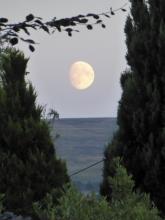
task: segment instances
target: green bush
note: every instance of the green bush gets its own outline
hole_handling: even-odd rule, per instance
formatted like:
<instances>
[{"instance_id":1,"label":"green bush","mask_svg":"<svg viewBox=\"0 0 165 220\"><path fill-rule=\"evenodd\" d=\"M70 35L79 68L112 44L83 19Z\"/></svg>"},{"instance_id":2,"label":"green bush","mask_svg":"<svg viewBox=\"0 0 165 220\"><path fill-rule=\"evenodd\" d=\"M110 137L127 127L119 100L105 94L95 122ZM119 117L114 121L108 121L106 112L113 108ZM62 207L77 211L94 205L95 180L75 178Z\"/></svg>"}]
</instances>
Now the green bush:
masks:
<instances>
[{"instance_id":1,"label":"green bush","mask_svg":"<svg viewBox=\"0 0 165 220\"><path fill-rule=\"evenodd\" d=\"M60 203L56 206L54 205L53 200L51 194L48 194L43 202L35 203L34 205L34 209L36 213L40 220L97 220L95 219L104 220L109 220L110 210L110 208L107 202L103 197L99 198L95 195L86 196L80 193L75 187L71 186L66 186L63 191L63 194L58 201ZM44 206L47 201L47 204L44 209Z\"/></svg>"},{"instance_id":2,"label":"green bush","mask_svg":"<svg viewBox=\"0 0 165 220\"><path fill-rule=\"evenodd\" d=\"M113 160L114 166L115 168L116 166L116 171L114 177L109 177L109 184L112 189L112 199L110 204L111 210L111 219L120 220L152 220L157 220L161 219L158 214L159 214L157 209L154 205L150 200L149 196L146 194L142 194L138 192L133 192L134 187L134 182L131 175L128 175L126 169L120 164L120 160L121 159L117 158Z\"/></svg>"},{"instance_id":3,"label":"green bush","mask_svg":"<svg viewBox=\"0 0 165 220\"><path fill-rule=\"evenodd\" d=\"M116 169L115 174L113 178L109 178L109 184L111 184L112 192L112 200L110 204L109 204L104 197L99 197L95 195L88 195L86 196L80 193L75 187L71 186L66 186L63 190L62 195L58 201L57 207L54 202L54 191L52 194L48 194L43 201L34 204L34 209L37 215L40 220L112 220L159 220L161 219L158 214L158 211L153 205L150 201L149 197L145 194L136 193L132 192L134 185L134 181L132 180L132 176L128 175L125 168L120 165L120 159L116 158L113 162Z\"/></svg>"}]
</instances>

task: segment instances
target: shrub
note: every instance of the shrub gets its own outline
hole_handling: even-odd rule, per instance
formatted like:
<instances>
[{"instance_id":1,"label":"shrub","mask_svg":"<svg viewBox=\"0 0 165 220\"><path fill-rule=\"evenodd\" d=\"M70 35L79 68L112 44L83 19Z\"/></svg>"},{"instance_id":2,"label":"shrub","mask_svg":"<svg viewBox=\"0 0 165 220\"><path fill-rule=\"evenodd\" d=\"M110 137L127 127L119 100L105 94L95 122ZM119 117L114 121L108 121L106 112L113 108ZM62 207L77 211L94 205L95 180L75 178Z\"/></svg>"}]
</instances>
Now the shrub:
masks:
<instances>
[{"instance_id":1,"label":"shrub","mask_svg":"<svg viewBox=\"0 0 165 220\"><path fill-rule=\"evenodd\" d=\"M36 213L40 220L112 220L159 220L161 219L158 214L158 211L150 201L149 196L143 194L132 192L134 187L134 181L132 180L132 176L127 174L126 169L120 164L120 160L121 159L117 158L113 161L115 169L115 174L113 178L111 176L109 179L109 184L111 184L112 192L112 200L110 204L109 204L104 197L97 196L93 194L86 196L82 194L73 186L65 186L63 190L62 195L58 201L57 207L54 202L53 203L54 198L53 194L48 194L43 201L34 204L34 209Z\"/></svg>"}]
</instances>

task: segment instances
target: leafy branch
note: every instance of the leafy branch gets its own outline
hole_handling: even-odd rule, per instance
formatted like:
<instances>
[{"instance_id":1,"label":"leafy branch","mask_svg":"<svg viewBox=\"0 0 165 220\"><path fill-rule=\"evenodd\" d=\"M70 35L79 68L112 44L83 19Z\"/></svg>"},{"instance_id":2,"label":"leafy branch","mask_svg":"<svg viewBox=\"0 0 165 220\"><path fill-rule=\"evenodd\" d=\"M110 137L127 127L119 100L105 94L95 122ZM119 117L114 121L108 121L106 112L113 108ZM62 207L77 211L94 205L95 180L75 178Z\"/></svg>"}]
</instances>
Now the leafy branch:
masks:
<instances>
[{"instance_id":1,"label":"leafy branch","mask_svg":"<svg viewBox=\"0 0 165 220\"><path fill-rule=\"evenodd\" d=\"M109 11L103 13L97 14L93 13L89 13L85 15L80 15L68 18L57 19L56 17L49 21L44 22L42 18L41 17L37 17L32 14L30 14L26 16L24 21L23 22L15 23L9 23L8 19L6 18L1 17L0 20L0 42L1 44L8 43L13 46L17 44L20 40L28 44L30 50L33 52L35 49L34 45L37 43L29 37L31 36L30 30L41 30L49 34L52 34L57 31L61 32L65 31L70 37L73 35L73 32L79 32L79 30L75 27L79 25L85 25L88 30L92 30L94 25L99 25L103 28L107 28L103 20L103 18L110 18L116 14L116 12L121 11L125 12L126 10L125 8L128 3L126 3L121 7L117 9L113 10L111 6ZM20 37L22 33L24 33L26 37Z\"/></svg>"}]
</instances>

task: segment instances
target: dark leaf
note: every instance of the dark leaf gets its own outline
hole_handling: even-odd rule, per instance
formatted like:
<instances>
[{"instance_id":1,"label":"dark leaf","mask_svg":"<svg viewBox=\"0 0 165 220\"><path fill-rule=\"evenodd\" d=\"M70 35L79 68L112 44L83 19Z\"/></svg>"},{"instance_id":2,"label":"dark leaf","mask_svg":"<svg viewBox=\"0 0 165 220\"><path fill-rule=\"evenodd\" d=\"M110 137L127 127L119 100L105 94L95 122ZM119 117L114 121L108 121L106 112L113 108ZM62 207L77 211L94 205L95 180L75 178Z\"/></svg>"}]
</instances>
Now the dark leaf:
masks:
<instances>
[{"instance_id":1,"label":"dark leaf","mask_svg":"<svg viewBox=\"0 0 165 220\"><path fill-rule=\"evenodd\" d=\"M88 17L92 17L96 19L99 19L99 15L91 13L90 13L86 15Z\"/></svg>"},{"instance_id":2,"label":"dark leaf","mask_svg":"<svg viewBox=\"0 0 165 220\"><path fill-rule=\"evenodd\" d=\"M61 28L58 24L56 27L59 32L61 32Z\"/></svg>"},{"instance_id":3,"label":"dark leaf","mask_svg":"<svg viewBox=\"0 0 165 220\"><path fill-rule=\"evenodd\" d=\"M104 24L100 25L103 27L101 28L106 28L106 25Z\"/></svg>"},{"instance_id":4,"label":"dark leaf","mask_svg":"<svg viewBox=\"0 0 165 220\"><path fill-rule=\"evenodd\" d=\"M88 24L90 25L87 25L87 29L92 30L93 29L92 25Z\"/></svg>"},{"instance_id":5,"label":"dark leaf","mask_svg":"<svg viewBox=\"0 0 165 220\"><path fill-rule=\"evenodd\" d=\"M4 23L8 22L8 19L6 18L0 18L0 23Z\"/></svg>"},{"instance_id":6,"label":"dark leaf","mask_svg":"<svg viewBox=\"0 0 165 220\"><path fill-rule=\"evenodd\" d=\"M30 45L29 44L29 48L31 52L34 52L35 50L34 46Z\"/></svg>"},{"instance_id":7,"label":"dark leaf","mask_svg":"<svg viewBox=\"0 0 165 220\"><path fill-rule=\"evenodd\" d=\"M34 15L32 14L30 14L26 16L26 21L29 22L33 20L34 19Z\"/></svg>"},{"instance_id":8,"label":"dark leaf","mask_svg":"<svg viewBox=\"0 0 165 220\"><path fill-rule=\"evenodd\" d=\"M98 19L100 18L99 15L94 14L93 17L93 18Z\"/></svg>"},{"instance_id":9,"label":"dark leaf","mask_svg":"<svg viewBox=\"0 0 165 220\"><path fill-rule=\"evenodd\" d=\"M114 10L113 12L112 8L110 8L111 15L115 15Z\"/></svg>"},{"instance_id":10,"label":"dark leaf","mask_svg":"<svg viewBox=\"0 0 165 220\"><path fill-rule=\"evenodd\" d=\"M68 32L68 36L72 37L70 36L72 36L72 32Z\"/></svg>"},{"instance_id":11,"label":"dark leaf","mask_svg":"<svg viewBox=\"0 0 165 220\"><path fill-rule=\"evenodd\" d=\"M95 15L91 13L90 13L85 16L89 17L91 16L92 17Z\"/></svg>"},{"instance_id":12,"label":"dark leaf","mask_svg":"<svg viewBox=\"0 0 165 220\"><path fill-rule=\"evenodd\" d=\"M72 28L68 28L64 30L68 32L68 36L70 36L71 38L73 29Z\"/></svg>"},{"instance_id":13,"label":"dark leaf","mask_svg":"<svg viewBox=\"0 0 165 220\"><path fill-rule=\"evenodd\" d=\"M97 24L102 23L102 20L97 20L96 24L97 22Z\"/></svg>"},{"instance_id":14,"label":"dark leaf","mask_svg":"<svg viewBox=\"0 0 165 220\"><path fill-rule=\"evenodd\" d=\"M16 45L18 42L18 38L14 37L15 38L10 39L10 43L13 45Z\"/></svg>"},{"instance_id":15,"label":"dark leaf","mask_svg":"<svg viewBox=\"0 0 165 220\"><path fill-rule=\"evenodd\" d=\"M41 25L43 25L43 23L38 19L34 21L36 22L34 23L37 23Z\"/></svg>"},{"instance_id":16,"label":"dark leaf","mask_svg":"<svg viewBox=\"0 0 165 220\"><path fill-rule=\"evenodd\" d=\"M86 18L79 20L80 23L87 23L88 21L88 19L84 19Z\"/></svg>"},{"instance_id":17,"label":"dark leaf","mask_svg":"<svg viewBox=\"0 0 165 220\"><path fill-rule=\"evenodd\" d=\"M103 15L108 18L110 18L110 16L109 15L104 13Z\"/></svg>"},{"instance_id":18,"label":"dark leaf","mask_svg":"<svg viewBox=\"0 0 165 220\"><path fill-rule=\"evenodd\" d=\"M128 11L127 10L123 8L121 10L124 12Z\"/></svg>"},{"instance_id":19,"label":"dark leaf","mask_svg":"<svg viewBox=\"0 0 165 220\"><path fill-rule=\"evenodd\" d=\"M21 38L22 41L32 44L36 44L34 43L36 42L31 39L25 39Z\"/></svg>"},{"instance_id":20,"label":"dark leaf","mask_svg":"<svg viewBox=\"0 0 165 220\"><path fill-rule=\"evenodd\" d=\"M28 39L25 41L31 44L35 44L35 40L34 42L32 39Z\"/></svg>"},{"instance_id":21,"label":"dark leaf","mask_svg":"<svg viewBox=\"0 0 165 220\"><path fill-rule=\"evenodd\" d=\"M80 18L84 18L86 16L82 15L78 15L77 17Z\"/></svg>"},{"instance_id":22,"label":"dark leaf","mask_svg":"<svg viewBox=\"0 0 165 220\"><path fill-rule=\"evenodd\" d=\"M70 32L74 31L73 30L72 28L68 28L66 29L65 30L65 31Z\"/></svg>"},{"instance_id":23,"label":"dark leaf","mask_svg":"<svg viewBox=\"0 0 165 220\"><path fill-rule=\"evenodd\" d=\"M49 31L48 27L43 25L44 26L41 26L42 29L48 33L49 33Z\"/></svg>"}]
</instances>

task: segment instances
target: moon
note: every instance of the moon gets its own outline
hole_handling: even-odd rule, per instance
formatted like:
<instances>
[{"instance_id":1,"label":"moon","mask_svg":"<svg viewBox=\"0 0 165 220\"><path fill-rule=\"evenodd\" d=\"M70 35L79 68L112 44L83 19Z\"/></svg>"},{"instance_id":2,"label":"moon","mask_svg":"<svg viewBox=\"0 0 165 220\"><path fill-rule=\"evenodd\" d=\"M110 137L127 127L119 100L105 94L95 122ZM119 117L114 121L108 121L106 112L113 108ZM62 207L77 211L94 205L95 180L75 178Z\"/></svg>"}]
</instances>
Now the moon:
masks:
<instances>
[{"instance_id":1,"label":"moon","mask_svg":"<svg viewBox=\"0 0 165 220\"><path fill-rule=\"evenodd\" d=\"M73 87L79 90L83 90L86 89L92 85L94 81L95 75L94 70L91 65L86 62L81 61L77 61L71 65L70 72L70 81Z\"/></svg>"}]
</instances>

